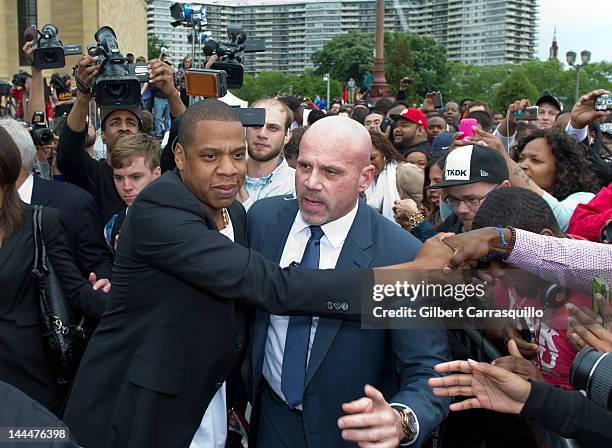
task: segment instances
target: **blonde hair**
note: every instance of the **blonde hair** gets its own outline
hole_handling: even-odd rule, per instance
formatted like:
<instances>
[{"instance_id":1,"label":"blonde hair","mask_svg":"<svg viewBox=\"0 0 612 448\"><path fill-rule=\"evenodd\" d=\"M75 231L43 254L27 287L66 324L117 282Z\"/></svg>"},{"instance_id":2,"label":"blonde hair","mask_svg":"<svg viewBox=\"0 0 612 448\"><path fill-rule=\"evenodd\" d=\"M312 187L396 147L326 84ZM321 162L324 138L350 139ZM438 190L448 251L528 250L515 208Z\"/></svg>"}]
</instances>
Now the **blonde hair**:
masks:
<instances>
[{"instance_id":1,"label":"blonde hair","mask_svg":"<svg viewBox=\"0 0 612 448\"><path fill-rule=\"evenodd\" d=\"M276 108L280 110L284 113L286 117L284 130L287 131L291 125L294 120L294 115L292 111L284 102L274 98L262 98L255 100L249 107L269 107Z\"/></svg>"},{"instance_id":2,"label":"blonde hair","mask_svg":"<svg viewBox=\"0 0 612 448\"><path fill-rule=\"evenodd\" d=\"M124 168L131 165L135 158L140 157L144 157L145 165L152 171L160 166L160 161L161 153L159 141L153 137L143 133L139 133L134 135L128 135L120 137L116 142L110 156L110 163L112 168L119 169Z\"/></svg>"}]
</instances>

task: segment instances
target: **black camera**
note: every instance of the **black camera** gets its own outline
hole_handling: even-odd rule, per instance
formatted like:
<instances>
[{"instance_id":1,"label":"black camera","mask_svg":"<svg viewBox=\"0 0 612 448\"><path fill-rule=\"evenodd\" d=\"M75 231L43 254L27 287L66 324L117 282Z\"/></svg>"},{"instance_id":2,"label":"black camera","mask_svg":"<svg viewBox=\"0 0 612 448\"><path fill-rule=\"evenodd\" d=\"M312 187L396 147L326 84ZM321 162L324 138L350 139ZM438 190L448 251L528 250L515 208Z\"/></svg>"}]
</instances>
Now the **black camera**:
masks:
<instances>
[{"instance_id":1,"label":"black camera","mask_svg":"<svg viewBox=\"0 0 612 448\"><path fill-rule=\"evenodd\" d=\"M8 83L4 81L0 81L0 97L7 96L7 97L10 96L11 88L12 88L11 84Z\"/></svg>"},{"instance_id":2,"label":"black camera","mask_svg":"<svg viewBox=\"0 0 612 448\"><path fill-rule=\"evenodd\" d=\"M33 65L40 69L45 69L60 68L65 66L65 55L75 55L83 53L81 45L68 45L64 46L57 36L58 28L51 24L46 24L39 33L39 38L36 47L33 52ZM30 31L26 30L25 36L26 40L33 40L37 31L32 27Z\"/></svg>"},{"instance_id":3,"label":"black camera","mask_svg":"<svg viewBox=\"0 0 612 448\"><path fill-rule=\"evenodd\" d=\"M88 55L99 57L98 63L100 67L99 73L92 83L91 91L99 107L118 106L135 106L140 104L140 80L131 73L124 57L119 50L115 32L111 27L104 26L95 33L96 45L88 46Z\"/></svg>"},{"instance_id":4,"label":"black camera","mask_svg":"<svg viewBox=\"0 0 612 448\"><path fill-rule=\"evenodd\" d=\"M572 364L570 372L570 383L576 389L585 391L589 399L599 406L612 410L612 353L603 353L597 352L593 347L586 347L579 352Z\"/></svg>"},{"instance_id":5,"label":"black camera","mask_svg":"<svg viewBox=\"0 0 612 448\"><path fill-rule=\"evenodd\" d=\"M35 111L33 115L32 120L28 128L35 145L36 146L43 146L52 144L54 140L54 134L47 126L45 120L44 112L40 111Z\"/></svg>"},{"instance_id":6,"label":"black camera","mask_svg":"<svg viewBox=\"0 0 612 448\"><path fill-rule=\"evenodd\" d=\"M228 35L228 40L224 42L219 43L211 39L206 40L203 50L203 55L210 56L215 53L219 58L219 61L212 64L211 69L216 70L224 70L227 74L227 88L241 88L243 83L244 68L242 64L242 53L248 53L261 52L265 51L265 42L261 39L253 39L247 42L247 35L241 27L229 25L227 29Z\"/></svg>"},{"instance_id":7,"label":"black camera","mask_svg":"<svg viewBox=\"0 0 612 448\"><path fill-rule=\"evenodd\" d=\"M14 74L11 83L15 86L24 88L27 81L30 76L31 75L21 70L19 72Z\"/></svg>"}]
</instances>

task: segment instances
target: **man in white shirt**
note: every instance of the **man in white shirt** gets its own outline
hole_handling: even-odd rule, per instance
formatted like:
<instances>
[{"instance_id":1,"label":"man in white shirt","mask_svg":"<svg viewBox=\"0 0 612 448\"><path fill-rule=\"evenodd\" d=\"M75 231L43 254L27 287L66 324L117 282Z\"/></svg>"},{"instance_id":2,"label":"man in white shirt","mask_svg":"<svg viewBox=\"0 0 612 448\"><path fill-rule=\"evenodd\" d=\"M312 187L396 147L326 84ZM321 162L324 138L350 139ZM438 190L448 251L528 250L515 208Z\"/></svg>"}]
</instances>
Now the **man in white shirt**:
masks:
<instances>
[{"instance_id":1,"label":"man in white shirt","mask_svg":"<svg viewBox=\"0 0 612 448\"><path fill-rule=\"evenodd\" d=\"M261 127L248 127L246 133L248 149L247 172L244 186L238 197L247 211L256 200L271 196L293 194L295 189L294 181L295 170L289 166L280 152L291 137L291 131L290 126L293 120L293 114L287 105L276 99L268 98L255 101L251 106L266 109L265 125Z\"/></svg>"}]
</instances>

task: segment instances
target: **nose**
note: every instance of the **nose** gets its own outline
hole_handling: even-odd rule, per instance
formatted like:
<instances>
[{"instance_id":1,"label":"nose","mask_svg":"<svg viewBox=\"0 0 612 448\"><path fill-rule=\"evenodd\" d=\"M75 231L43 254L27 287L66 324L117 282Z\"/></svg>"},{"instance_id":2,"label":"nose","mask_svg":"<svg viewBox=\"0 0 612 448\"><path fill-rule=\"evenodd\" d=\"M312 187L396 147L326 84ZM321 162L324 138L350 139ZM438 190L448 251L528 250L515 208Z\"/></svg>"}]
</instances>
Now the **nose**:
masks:
<instances>
[{"instance_id":1,"label":"nose","mask_svg":"<svg viewBox=\"0 0 612 448\"><path fill-rule=\"evenodd\" d=\"M525 159L526 160L519 161L518 164L521 169L529 174L530 168L529 162Z\"/></svg>"},{"instance_id":2,"label":"nose","mask_svg":"<svg viewBox=\"0 0 612 448\"><path fill-rule=\"evenodd\" d=\"M217 170L217 174L225 177L229 177L237 175L238 170L234 161L230 155L225 155L220 158L219 164Z\"/></svg>"},{"instance_id":3,"label":"nose","mask_svg":"<svg viewBox=\"0 0 612 448\"><path fill-rule=\"evenodd\" d=\"M124 179L122 185L124 192L129 193L133 190L134 187L132 181L128 179Z\"/></svg>"},{"instance_id":4,"label":"nose","mask_svg":"<svg viewBox=\"0 0 612 448\"><path fill-rule=\"evenodd\" d=\"M321 190L321 186L320 177L318 171L319 170L313 169L304 181L304 185L307 189L315 191L317 191Z\"/></svg>"}]
</instances>

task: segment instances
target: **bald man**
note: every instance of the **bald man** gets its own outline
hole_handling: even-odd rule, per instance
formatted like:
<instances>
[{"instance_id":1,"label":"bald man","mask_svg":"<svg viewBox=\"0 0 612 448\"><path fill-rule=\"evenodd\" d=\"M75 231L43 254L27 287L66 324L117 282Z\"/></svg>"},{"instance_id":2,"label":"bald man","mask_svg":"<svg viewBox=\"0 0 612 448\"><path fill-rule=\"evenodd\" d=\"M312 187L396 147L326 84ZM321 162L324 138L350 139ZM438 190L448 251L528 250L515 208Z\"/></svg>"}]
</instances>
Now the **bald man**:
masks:
<instances>
[{"instance_id":1,"label":"bald man","mask_svg":"<svg viewBox=\"0 0 612 448\"><path fill-rule=\"evenodd\" d=\"M428 389L427 379L434 374L434 364L450 357L445 333L441 331L393 330L362 330L360 324L325 318L274 315L257 310L255 317L251 352L253 408L249 446L270 448L333 447L355 446L354 442L379 443L383 446L419 446L446 414L446 402L433 396ZM306 268L336 269L383 266L412 260L421 245L417 240L368 206L358 196L372 183L374 168L370 163L371 139L367 130L356 121L343 117L331 117L316 122L308 128L301 140L295 178L296 199L277 197L262 199L252 206L247 220L250 246L282 267L297 263ZM402 421L406 422L407 433L402 428Z\"/></svg>"}]
</instances>

